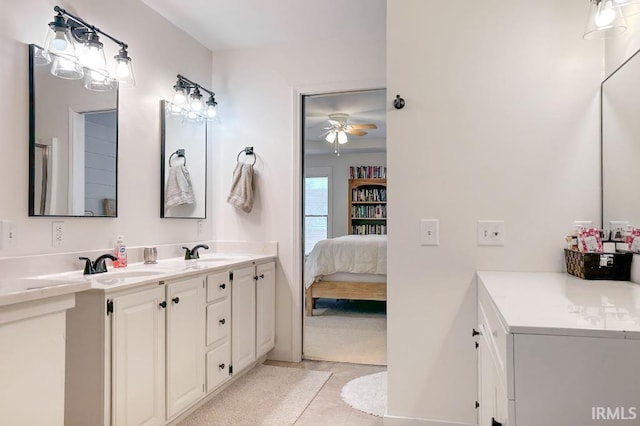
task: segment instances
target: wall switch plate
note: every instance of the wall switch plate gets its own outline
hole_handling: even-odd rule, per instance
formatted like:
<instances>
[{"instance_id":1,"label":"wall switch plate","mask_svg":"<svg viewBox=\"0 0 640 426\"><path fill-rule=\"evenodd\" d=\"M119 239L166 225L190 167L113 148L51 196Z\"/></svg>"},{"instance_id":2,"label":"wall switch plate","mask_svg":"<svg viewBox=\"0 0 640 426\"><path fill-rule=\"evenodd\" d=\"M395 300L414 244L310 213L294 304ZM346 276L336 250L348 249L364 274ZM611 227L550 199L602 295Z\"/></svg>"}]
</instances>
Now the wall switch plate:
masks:
<instances>
[{"instance_id":1,"label":"wall switch plate","mask_svg":"<svg viewBox=\"0 0 640 426\"><path fill-rule=\"evenodd\" d=\"M423 246L435 246L439 245L439 219L420 219L420 244Z\"/></svg>"},{"instance_id":2,"label":"wall switch plate","mask_svg":"<svg viewBox=\"0 0 640 426\"><path fill-rule=\"evenodd\" d=\"M480 246L504 246L506 239L505 222L501 220L479 220L477 226L477 244Z\"/></svg>"},{"instance_id":3,"label":"wall switch plate","mask_svg":"<svg viewBox=\"0 0 640 426\"><path fill-rule=\"evenodd\" d=\"M0 232L1 236L0 241L0 248L4 250L12 248L15 246L16 236L14 222L12 221L4 220L0 222Z\"/></svg>"},{"instance_id":4,"label":"wall switch plate","mask_svg":"<svg viewBox=\"0 0 640 426\"><path fill-rule=\"evenodd\" d=\"M52 224L52 247L62 247L64 242L64 230L63 221L53 221Z\"/></svg>"},{"instance_id":5,"label":"wall switch plate","mask_svg":"<svg viewBox=\"0 0 640 426\"><path fill-rule=\"evenodd\" d=\"M624 232L629 224L629 221L609 221L610 239L614 241L624 241Z\"/></svg>"}]
</instances>

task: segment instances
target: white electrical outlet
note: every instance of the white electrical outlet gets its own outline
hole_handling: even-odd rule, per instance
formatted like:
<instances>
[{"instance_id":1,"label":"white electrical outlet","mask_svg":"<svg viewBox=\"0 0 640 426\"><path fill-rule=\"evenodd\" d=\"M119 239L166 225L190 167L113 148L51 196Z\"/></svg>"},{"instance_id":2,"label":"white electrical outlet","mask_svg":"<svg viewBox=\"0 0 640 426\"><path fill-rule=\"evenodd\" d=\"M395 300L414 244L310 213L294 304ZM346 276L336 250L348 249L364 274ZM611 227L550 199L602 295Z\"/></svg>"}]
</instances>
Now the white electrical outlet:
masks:
<instances>
[{"instance_id":1,"label":"white electrical outlet","mask_svg":"<svg viewBox=\"0 0 640 426\"><path fill-rule=\"evenodd\" d=\"M16 236L14 222L12 221L2 220L4 221L0 221L0 231L1 235L0 244L0 248L4 250L9 249L15 246Z\"/></svg>"},{"instance_id":2,"label":"white electrical outlet","mask_svg":"<svg viewBox=\"0 0 640 426\"><path fill-rule=\"evenodd\" d=\"M479 220L477 226L477 244L480 246L504 246L506 239L505 222L501 220Z\"/></svg>"},{"instance_id":3,"label":"white electrical outlet","mask_svg":"<svg viewBox=\"0 0 640 426\"><path fill-rule=\"evenodd\" d=\"M63 221L53 221L52 224L52 247L62 247L64 242L64 230Z\"/></svg>"},{"instance_id":4,"label":"white electrical outlet","mask_svg":"<svg viewBox=\"0 0 640 426\"><path fill-rule=\"evenodd\" d=\"M629 224L629 221L609 221L610 239L614 241L624 241L624 232Z\"/></svg>"},{"instance_id":5,"label":"white electrical outlet","mask_svg":"<svg viewBox=\"0 0 640 426\"><path fill-rule=\"evenodd\" d=\"M435 246L439 245L439 219L421 219L420 222L420 244L423 246Z\"/></svg>"}]
</instances>

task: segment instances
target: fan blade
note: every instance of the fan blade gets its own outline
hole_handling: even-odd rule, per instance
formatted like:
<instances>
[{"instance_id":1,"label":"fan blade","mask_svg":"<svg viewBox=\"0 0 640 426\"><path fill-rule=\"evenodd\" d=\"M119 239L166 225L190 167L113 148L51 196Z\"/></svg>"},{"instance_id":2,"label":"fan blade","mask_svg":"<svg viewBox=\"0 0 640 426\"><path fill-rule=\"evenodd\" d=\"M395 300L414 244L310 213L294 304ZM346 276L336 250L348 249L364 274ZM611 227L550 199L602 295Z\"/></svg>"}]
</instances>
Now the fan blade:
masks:
<instances>
[{"instance_id":1,"label":"fan blade","mask_svg":"<svg viewBox=\"0 0 640 426\"><path fill-rule=\"evenodd\" d=\"M367 134L368 134L368 132L358 129L349 129L345 131L346 133L357 136L363 136Z\"/></svg>"},{"instance_id":2,"label":"fan blade","mask_svg":"<svg viewBox=\"0 0 640 426\"><path fill-rule=\"evenodd\" d=\"M377 129L377 125L375 124L369 123L371 124L350 124L349 127L353 129Z\"/></svg>"}]
</instances>

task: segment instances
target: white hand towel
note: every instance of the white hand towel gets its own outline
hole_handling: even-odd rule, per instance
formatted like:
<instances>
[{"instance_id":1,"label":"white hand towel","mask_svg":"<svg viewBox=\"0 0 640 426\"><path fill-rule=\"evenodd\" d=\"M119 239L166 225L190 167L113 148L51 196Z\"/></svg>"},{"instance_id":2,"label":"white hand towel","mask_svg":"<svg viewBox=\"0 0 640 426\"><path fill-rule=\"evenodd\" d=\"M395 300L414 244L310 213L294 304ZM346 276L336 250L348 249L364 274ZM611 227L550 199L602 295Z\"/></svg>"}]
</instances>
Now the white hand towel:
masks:
<instances>
[{"instance_id":1,"label":"white hand towel","mask_svg":"<svg viewBox=\"0 0 640 426\"><path fill-rule=\"evenodd\" d=\"M230 192L227 198L227 202L247 213L251 212L254 200L253 185L253 165L248 163L239 162L234 170Z\"/></svg>"},{"instance_id":2,"label":"white hand towel","mask_svg":"<svg viewBox=\"0 0 640 426\"><path fill-rule=\"evenodd\" d=\"M179 166L170 167L165 192L165 208L167 209L174 206L186 204L193 204L195 199L189 173L187 169L183 164Z\"/></svg>"}]
</instances>

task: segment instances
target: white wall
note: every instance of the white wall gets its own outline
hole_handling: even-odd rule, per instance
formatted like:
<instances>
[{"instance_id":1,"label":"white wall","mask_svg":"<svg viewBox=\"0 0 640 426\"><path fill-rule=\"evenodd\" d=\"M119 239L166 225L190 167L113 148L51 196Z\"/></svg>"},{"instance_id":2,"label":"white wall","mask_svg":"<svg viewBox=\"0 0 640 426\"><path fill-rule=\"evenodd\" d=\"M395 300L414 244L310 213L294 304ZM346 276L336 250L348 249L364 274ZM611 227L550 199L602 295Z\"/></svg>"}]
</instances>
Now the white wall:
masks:
<instances>
[{"instance_id":1,"label":"white wall","mask_svg":"<svg viewBox=\"0 0 640 426\"><path fill-rule=\"evenodd\" d=\"M302 347L298 337L301 327L301 259L293 250L301 244L295 231L300 228L301 138L299 130L301 113L296 93L310 94L349 89L381 88L385 86L385 38L370 40L332 40L327 33L327 39L316 43L280 45L251 49L230 50L214 52L213 67L216 99L219 103L220 123L214 127L214 140L223 140L224 144L214 144L214 165L211 176L214 186L214 237L221 240L234 239L254 241L271 240L278 241L279 265L277 270L276 333L276 348L272 354L274 358L295 360ZM237 153L246 146L254 146L257 157L255 183L255 202L252 213L246 214L225 203ZM345 65L338 67L326 66L328 58ZM352 52L359 52L355 60Z\"/></svg>"},{"instance_id":2,"label":"white wall","mask_svg":"<svg viewBox=\"0 0 640 426\"><path fill-rule=\"evenodd\" d=\"M386 166L386 153L382 152L376 153L351 153L341 154L339 157L334 154L322 155L309 155L305 156L305 168L324 167L330 167L332 170L332 188L330 189L331 203L332 234L328 237L336 237L348 234L348 216L350 212L348 206L348 191L349 167L366 165L377 166Z\"/></svg>"},{"instance_id":3,"label":"white wall","mask_svg":"<svg viewBox=\"0 0 640 426\"><path fill-rule=\"evenodd\" d=\"M211 52L137 0L116 0L107 2L95 0L53 2L46 0L23 0L4 7L0 20L0 53L3 59L0 69L0 91L8 102L0 102L0 128L3 134L3 152L10 153L10 160L5 159L0 170L0 219L14 221L17 242L14 248L0 252L0 256L19 255L110 248L117 234L124 234L128 245L160 244L199 239L196 221L163 219L159 218L160 190L160 99L170 97L178 72L207 86L211 80ZM53 7L56 3L129 44L129 54L133 59L137 88L120 90L118 188L118 218L65 218L64 247L53 249L51 239L53 218L27 218L28 194L28 43L43 44L48 24L54 15ZM108 59L116 54L116 45L104 39ZM211 215L207 221L207 232L201 239L211 239L212 222Z\"/></svg>"},{"instance_id":4,"label":"white wall","mask_svg":"<svg viewBox=\"0 0 640 426\"><path fill-rule=\"evenodd\" d=\"M605 75L608 76L640 48L640 14L627 18L627 30L621 35L607 39L605 43Z\"/></svg>"},{"instance_id":5,"label":"white wall","mask_svg":"<svg viewBox=\"0 0 640 426\"><path fill-rule=\"evenodd\" d=\"M389 194L388 281L388 345L389 395L388 414L392 416L447 421L456 424L476 424L476 354L470 332L475 322L475 270L561 271L563 239L576 218L599 221L599 143L598 90L603 75L601 42L587 42L581 39L589 3L582 0L566 0L455 2L407 0L387 2L387 67L389 99L398 94L406 99L406 108L388 113L388 184ZM477 247L476 224L478 219L501 219L506 221L506 243L504 247ZM419 218L440 218L440 246L419 247L418 234Z\"/></svg>"}]
</instances>

